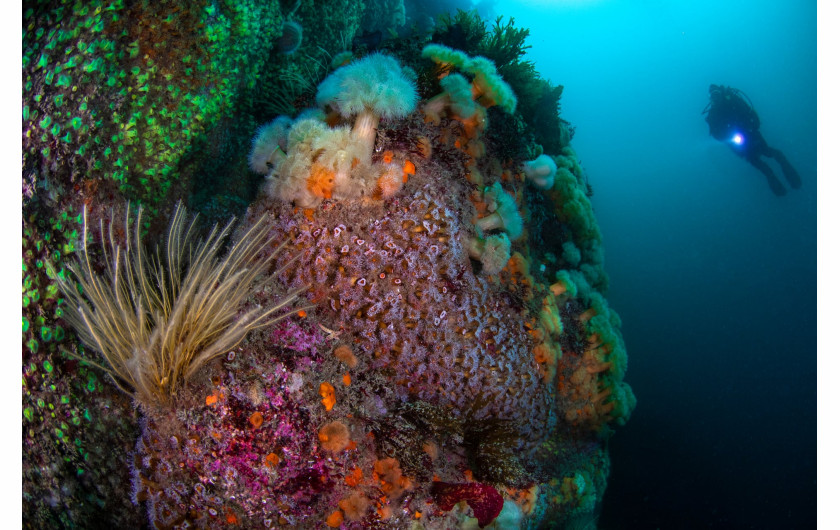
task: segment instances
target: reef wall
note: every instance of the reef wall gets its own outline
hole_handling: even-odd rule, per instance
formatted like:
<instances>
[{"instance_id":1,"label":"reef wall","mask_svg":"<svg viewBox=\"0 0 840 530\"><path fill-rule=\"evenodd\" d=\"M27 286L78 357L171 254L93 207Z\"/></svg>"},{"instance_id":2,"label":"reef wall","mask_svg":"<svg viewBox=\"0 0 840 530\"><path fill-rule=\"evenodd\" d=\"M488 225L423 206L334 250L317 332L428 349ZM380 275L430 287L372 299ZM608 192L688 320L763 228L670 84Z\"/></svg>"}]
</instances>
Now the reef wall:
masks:
<instances>
[{"instance_id":1,"label":"reef wall","mask_svg":"<svg viewBox=\"0 0 840 530\"><path fill-rule=\"evenodd\" d=\"M606 446L613 427L627 422L636 400L623 379L628 364L617 314L608 306L600 234L589 199L592 189L571 146L573 130L558 114L562 87L551 86L523 56L527 31L499 18L494 26L465 11L443 17L427 31L407 27L403 3L346 1L326 12L314 2L40 2L24 8L23 31L23 518L25 527L216 528L323 528L546 528L594 526L610 470ZM180 384L157 377L165 399L141 392L130 375L149 370L160 343L134 337L119 351L79 338L117 329L76 318L92 293L72 294L81 276L70 265L88 265L90 277L120 276L100 242L108 238L128 256L148 247L150 263L172 237L167 216L179 200L199 214L199 232L235 214L242 216L229 248L251 227L263 226L268 242L256 258L269 270L258 286L234 298L243 321L298 289L297 311L248 333L242 341L189 372L171 367ZM192 337L166 306L138 309L138 294L113 314L124 321L141 312L172 336ZM186 273L197 259L191 253L185 263L150 276L151 291ZM128 222L139 202L145 211L134 242ZM108 315L109 309L91 300L89 315ZM227 280L203 277L209 293ZM177 353L193 339L175 339Z\"/></svg>"}]
</instances>

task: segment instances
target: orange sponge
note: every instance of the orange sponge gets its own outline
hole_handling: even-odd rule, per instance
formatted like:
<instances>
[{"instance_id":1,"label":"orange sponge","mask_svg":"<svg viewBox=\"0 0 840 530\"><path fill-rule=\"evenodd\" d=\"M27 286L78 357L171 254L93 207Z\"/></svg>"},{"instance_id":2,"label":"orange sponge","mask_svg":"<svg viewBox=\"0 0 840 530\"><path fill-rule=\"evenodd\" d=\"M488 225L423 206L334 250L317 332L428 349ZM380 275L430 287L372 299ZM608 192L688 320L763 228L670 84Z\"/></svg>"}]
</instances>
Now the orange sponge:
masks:
<instances>
[{"instance_id":1,"label":"orange sponge","mask_svg":"<svg viewBox=\"0 0 840 530\"><path fill-rule=\"evenodd\" d=\"M398 461L394 458L386 458L381 460L377 460L374 465L375 477L380 481L382 490L389 498L394 499L398 498L404 491L412 489L412 485L410 479L402 474Z\"/></svg>"},{"instance_id":2,"label":"orange sponge","mask_svg":"<svg viewBox=\"0 0 840 530\"><path fill-rule=\"evenodd\" d=\"M337 421L333 421L323 426L319 431L318 435L322 448L333 453L337 453L343 450L350 442L350 435L349 430L344 423Z\"/></svg>"},{"instance_id":3,"label":"orange sponge","mask_svg":"<svg viewBox=\"0 0 840 530\"><path fill-rule=\"evenodd\" d=\"M349 346L345 345L339 345L333 352L336 357L347 366L350 368L355 368L358 363L358 359L354 354Z\"/></svg>"},{"instance_id":4,"label":"orange sponge","mask_svg":"<svg viewBox=\"0 0 840 530\"><path fill-rule=\"evenodd\" d=\"M408 175L415 175L416 171L416 167L415 167L414 163L409 160L406 160L403 166L403 183L407 182Z\"/></svg>"},{"instance_id":5,"label":"orange sponge","mask_svg":"<svg viewBox=\"0 0 840 530\"><path fill-rule=\"evenodd\" d=\"M322 382L320 385L319 392L323 399L321 400L327 411L331 411L336 402L335 393L335 388L328 382Z\"/></svg>"},{"instance_id":6,"label":"orange sponge","mask_svg":"<svg viewBox=\"0 0 840 530\"><path fill-rule=\"evenodd\" d=\"M353 521L357 521L363 518L369 506L369 501L366 496L358 492L355 492L348 497L339 501L339 506L344 512L346 519Z\"/></svg>"},{"instance_id":7,"label":"orange sponge","mask_svg":"<svg viewBox=\"0 0 840 530\"><path fill-rule=\"evenodd\" d=\"M336 510L327 517L326 524L327 526L333 528L339 528L344 520L343 516L340 510Z\"/></svg>"}]
</instances>

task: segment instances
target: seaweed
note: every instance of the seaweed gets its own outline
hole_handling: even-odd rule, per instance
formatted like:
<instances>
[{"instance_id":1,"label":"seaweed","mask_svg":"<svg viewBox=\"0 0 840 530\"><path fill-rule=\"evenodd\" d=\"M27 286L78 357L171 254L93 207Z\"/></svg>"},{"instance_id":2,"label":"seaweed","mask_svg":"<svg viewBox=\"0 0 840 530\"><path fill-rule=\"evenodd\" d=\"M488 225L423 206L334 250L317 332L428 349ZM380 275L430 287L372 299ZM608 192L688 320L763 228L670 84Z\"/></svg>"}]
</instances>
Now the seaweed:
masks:
<instances>
[{"instance_id":1,"label":"seaweed","mask_svg":"<svg viewBox=\"0 0 840 530\"><path fill-rule=\"evenodd\" d=\"M515 18L509 18L506 24L502 24L503 16L498 16L491 31L486 33L480 44L480 54L492 60L499 68L506 65L515 65L531 46L524 43L530 32L527 28L515 28ZM530 66L530 70L536 75L532 61L523 61Z\"/></svg>"},{"instance_id":2,"label":"seaweed","mask_svg":"<svg viewBox=\"0 0 840 530\"><path fill-rule=\"evenodd\" d=\"M534 99L528 99L521 104L521 111L525 120L531 125L537 142L541 144L546 152L557 154L571 142L572 131L564 125L565 121L560 118L560 100L563 90L563 85L558 85L553 87L546 81L540 79L541 91Z\"/></svg>"},{"instance_id":3,"label":"seaweed","mask_svg":"<svg viewBox=\"0 0 840 530\"><path fill-rule=\"evenodd\" d=\"M432 38L432 42L465 51L469 54L478 54L487 36L487 31L484 22L475 10L466 11L459 9L454 17L448 13L438 16L435 29Z\"/></svg>"},{"instance_id":4,"label":"seaweed","mask_svg":"<svg viewBox=\"0 0 840 530\"><path fill-rule=\"evenodd\" d=\"M505 155L513 158L520 157L525 150L519 144L536 142L542 146L545 152L556 154L570 141L571 135L560 116L560 100L563 90L563 85L554 85L539 76L533 61L522 59L531 46L524 43L530 34L529 28L517 28L513 17L504 22L502 16L497 17L490 30L475 10L465 11L459 9L454 16L447 14L439 16L432 42L459 49L472 56L483 56L494 62L500 75L511 87L518 99L517 111L529 129L526 134L512 122L506 125L514 125L513 130L503 126L496 129L503 138L500 145L512 146Z\"/></svg>"}]
</instances>

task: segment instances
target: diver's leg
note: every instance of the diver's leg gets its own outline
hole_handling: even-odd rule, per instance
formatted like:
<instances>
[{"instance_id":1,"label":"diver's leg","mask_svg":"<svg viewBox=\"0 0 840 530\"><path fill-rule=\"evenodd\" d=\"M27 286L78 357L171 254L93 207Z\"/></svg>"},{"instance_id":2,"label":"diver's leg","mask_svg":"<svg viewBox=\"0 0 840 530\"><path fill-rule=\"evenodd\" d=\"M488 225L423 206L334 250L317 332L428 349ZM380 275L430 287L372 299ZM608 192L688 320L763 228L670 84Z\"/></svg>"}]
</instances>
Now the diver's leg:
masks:
<instances>
[{"instance_id":1,"label":"diver's leg","mask_svg":"<svg viewBox=\"0 0 840 530\"><path fill-rule=\"evenodd\" d=\"M801 188L801 178L793 167L788 161L781 151L768 147L766 151L767 155L775 159L779 163L784 175L792 188L797 189Z\"/></svg>"},{"instance_id":2,"label":"diver's leg","mask_svg":"<svg viewBox=\"0 0 840 530\"><path fill-rule=\"evenodd\" d=\"M767 177L768 184L775 195L779 196L783 196L786 194L786 190L780 180L776 177L767 163L762 160L757 156L747 159L751 164L762 172Z\"/></svg>"}]
</instances>

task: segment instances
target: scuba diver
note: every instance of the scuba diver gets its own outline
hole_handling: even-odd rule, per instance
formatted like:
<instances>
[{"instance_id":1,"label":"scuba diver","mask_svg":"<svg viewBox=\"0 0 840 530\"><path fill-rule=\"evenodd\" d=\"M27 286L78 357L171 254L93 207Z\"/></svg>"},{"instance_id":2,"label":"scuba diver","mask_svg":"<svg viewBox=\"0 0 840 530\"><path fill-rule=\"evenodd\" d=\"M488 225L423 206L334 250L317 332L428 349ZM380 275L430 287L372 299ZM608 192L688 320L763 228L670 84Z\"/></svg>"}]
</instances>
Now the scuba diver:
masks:
<instances>
[{"instance_id":1,"label":"scuba diver","mask_svg":"<svg viewBox=\"0 0 840 530\"><path fill-rule=\"evenodd\" d=\"M775 195L782 196L786 194L786 190L782 183L775 175L770 167L761 157L770 157L778 162L787 181L793 189L799 189L801 185L801 178L780 150L769 147L759 131L759 118L748 97L739 90L734 88L711 84L709 88L710 101L702 113L707 115L705 119L709 126L711 136L720 141L728 143L735 153L744 158L766 176L769 186Z\"/></svg>"}]
</instances>

